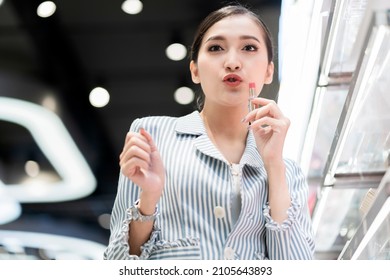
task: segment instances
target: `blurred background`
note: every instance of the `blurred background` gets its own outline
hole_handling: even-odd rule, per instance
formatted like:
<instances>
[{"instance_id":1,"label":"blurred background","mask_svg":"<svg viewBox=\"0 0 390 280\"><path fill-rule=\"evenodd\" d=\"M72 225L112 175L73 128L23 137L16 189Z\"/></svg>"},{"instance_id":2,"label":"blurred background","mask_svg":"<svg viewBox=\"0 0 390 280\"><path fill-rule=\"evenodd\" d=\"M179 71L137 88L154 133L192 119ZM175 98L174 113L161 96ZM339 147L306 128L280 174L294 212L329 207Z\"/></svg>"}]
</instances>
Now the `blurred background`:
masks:
<instances>
[{"instance_id":1,"label":"blurred background","mask_svg":"<svg viewBox=\"0 0 390 280\"><path fill-rule=\"evenodd\" d=\"M196 27L208 13L229 1L191 0L137 1L109 0L58 0L53 2L36 0L0 0L0 97L7 98L2 100L4 117L0 119L0 181L3 185L3 197L7 197L8 209L15 209L14 215L0 223L0 230L18 231L0 238L0 259L2 245L4 251L14 253L3 257L42 257L42 252L26 252L26 233L42 233L84 239L106 246L109 236L109 218L116 192L119 171L118 160L126 132L135 118L150 115L164 115L179 116L192 112L195 108L194 96L198 90L190 80L188 52ZM247 1L239 1L259 11L272 31L276 41L281 1ZM277 93L278 82L276 78L274 84L265 90L270 97ZM73 250L73 258L87 257ZM23 234L19 239L15 238L16 234ZM21 104L15 101L28 101ZM59 130L58 121L62 123Z\"/></svg>"},{"instance_id":2,"label":"blurred background","mask_svg":"<svg viewBox=\"0 0 390 280\"><path fill-rule=\"evenodd\" d=\"M135 118L151 115L182 116L195 110L196 96L200 89L190 79L188 51L198 24L210 12L229 3L239 2L253 8L265 21L274 37L276 70L273 82L262 90L262 96L276 100L291 123L285 146L285 156L296 160L306 174L310 188L309 203L316 240L316 259L390 259L390 125L390 78L390 0L249 0L243 1L191 0L54 0L0 0L0 259L102 259L104 249L108 243L110 214L116 194L119 171L118 158L128 129Z\"/></svg>"}]
</instances>

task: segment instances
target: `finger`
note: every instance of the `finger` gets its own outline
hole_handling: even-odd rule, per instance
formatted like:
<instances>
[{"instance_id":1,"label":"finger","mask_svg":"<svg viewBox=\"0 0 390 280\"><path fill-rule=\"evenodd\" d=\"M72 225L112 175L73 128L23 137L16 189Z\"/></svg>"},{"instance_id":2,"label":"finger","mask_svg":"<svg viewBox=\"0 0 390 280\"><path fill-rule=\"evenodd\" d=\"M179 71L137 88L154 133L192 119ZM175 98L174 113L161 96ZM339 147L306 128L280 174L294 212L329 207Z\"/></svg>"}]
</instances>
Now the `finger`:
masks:
<instances>
[{"instance_id":1,"label":"finger","mask_svg":"<svg viewBox=\"0 0 390 280\"><path fill-rule=\"evenodd\" d=\"M272 132L274 132L273 128L270 126L259 126L261 127L252 129L254 133L255 134L262 135L266 135Z\"/></svg>"},{"instance_id":2,"label":"finger","mask_svg":"<svg viewBox=\"0 0 390 280\"><path fill-rule=\"evenodd\" d=\"M149 164L143 160L136 157L133 157L133 158L121 165L121 171L125 176L130 177L134 176L139 170L147 170L149 166Z\"/></svg>"},{"instance_id":3,"label":"finger","mask_svg":"<svg viewBox=\"0 0 390 280\"><path fill-rule=\"evenodd\" d=\"M139 133L131 131L130 131L126 134L124 146L128 141L130 141L131 138L138 135Z\"/></svg>"},{"instance_id":4,"label":"finger","mask_svg":"<svg viewBox=\"0 0 390 280\"><path fill-rule=\"evenodd\" d=\"M256 97L256 98L251 99L252 103L259 106L264 106L270 104L275 104L276 106L276 102L272 99L269 99L260 97Z\"/></svg>"},{"instance_id":5,"label":"finger","mask_svg":"<svg viewBox=\"0 0 390 280\"><path fill-rule=\"evenodd\" d=\"M133 138L136 137L143 139L147 142L148 142L144 136L139 132L137 133L138 132L129 131L126 135L124 146L125 145ZM141 127L140 131L143 130Z\"/></svg>"},{"instance_id":6,"label":"finger","mask_svg":"<svg viewBox=\"0 0 390 280\"><path fill-rule=\"evenodd\" d=\"M140 148L149 153L151 152L151 149L149 144L146 138L140 134L138 133L128 133L125 144L119 158L122 159L130 148L134 146L136 146Z\"/></svg>"},{"instance_id":7,"label":"finger","mask_svg":"<svg viewBox=\"0 0 390 280\"><path fill-rule=\"evenodd\" d=\"M133 139L135 138L133 137L138 137L138 133L130 131L126 134L126 135L122 150L121 154L120 155L120 159L123 156L124 152L128 149L130 144L128 143Z\"/></svg>"},{"instance_id":8,"label":"finger","mask_svg":"<svg viewBox=\"0 0 390 280\"><path fill-rule=\"evenodd\" d=\"M272 100L261 98L261 99L266 102L261 103L261 102L256 103L256 107L259 104L265 104L260 107L252 111L247 114L243 121L246 122L251 122L255 121L255 120L266 116L270 116L276 118L282 118L284 117L282 113L276 103ZM253 99L254 102L259 101L260 97L259 99Z\"/></svg>"},{"instance_id":9,"label":"finger","mask_svg":"<svg viewBox=\"0 0 390 280\"><path fill-rule=\"evenodd\" d=\"M251 122L250 126L251 128L251 129L255 131L260 130L266 128L268 130L273 127L276 127L277 125L275 119L268 117L264 117Z\"/></svg>"},{"instance_id":10,"label":"finger","mask_svg":"<svg viewBox=\"0 0 390 280\"><path fill-rule=\"evenodd\" d=\"M148 146L146 150L136 145L133 145L131 146L121 154L120 160L120 164L123 164L133 158L138 158L148 163L150 162L150 149Z\"/></svg>"},{"instance_id":11,"label":"finger","mask_svg":"<svg viewBox=\"0 0 390 280\"><path fill-rule=\"evenodd\" d=\"M255 119L260 119L268 116L273 118L274 116L272 109L272 107L268 105L265 106L258 109L254 112L254 119L253 121L257 120Z\"/></svg>"},{"instance_id":12,"label":"finger","mask_svg":"<svg viewBox=\"0 0 390 280\"><path fill-rule=\"evenodd\" d=\"M140 134L145 137L150 146L151 150L151 152L157 151L157 147L153 140L152 136L144 129L142 127L140 130Z\"/></svg>"},{"instance_id":13,"label":"finger","mask_svg":"<svg viewBox=\"0 0 390 280\"><path fill-rule=\"evenodd\" d=\"M269 117L264 117L260 119L255 120L257 121L252 122L250 126L252 130L256 131L260 130L262 131L269 132L271 131L279 133L287 130L289 126L289 120L287 119L281 119L281 120Z\"/></svg>"},{"instance_id":14,"label":"finger","mask_svg":"<svg viewBox=\"0 0 390 280\"><path fill-rule=\"evenodd\" d=\"M270 106L265 106L260 108L259 108L252 111L248 113L244 119L244 122L249 122L251 123L259 119L267 116L274 117L273 113Z\"/></svg>"}]
</instances>

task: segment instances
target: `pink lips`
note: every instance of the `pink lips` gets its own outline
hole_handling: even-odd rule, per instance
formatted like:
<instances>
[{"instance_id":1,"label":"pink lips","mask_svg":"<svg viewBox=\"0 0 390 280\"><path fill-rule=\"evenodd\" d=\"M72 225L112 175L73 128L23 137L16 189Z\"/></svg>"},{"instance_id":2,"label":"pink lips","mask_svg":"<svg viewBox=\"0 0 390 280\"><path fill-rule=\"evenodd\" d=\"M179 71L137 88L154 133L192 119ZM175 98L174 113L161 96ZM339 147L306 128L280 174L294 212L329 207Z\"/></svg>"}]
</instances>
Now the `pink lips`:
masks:
<instances>
[{"instance_id":1,"label":"pink lips","mask_svg":"<svg viewBox=\"0 0 390 280\"><path fill-rule=\"evenodd\" d=\"M224 77L223 82L230 86L235 87L233 86L238 86L242 81L241 77L235 74L229 74Z\"/></svg>"}]
</instances>

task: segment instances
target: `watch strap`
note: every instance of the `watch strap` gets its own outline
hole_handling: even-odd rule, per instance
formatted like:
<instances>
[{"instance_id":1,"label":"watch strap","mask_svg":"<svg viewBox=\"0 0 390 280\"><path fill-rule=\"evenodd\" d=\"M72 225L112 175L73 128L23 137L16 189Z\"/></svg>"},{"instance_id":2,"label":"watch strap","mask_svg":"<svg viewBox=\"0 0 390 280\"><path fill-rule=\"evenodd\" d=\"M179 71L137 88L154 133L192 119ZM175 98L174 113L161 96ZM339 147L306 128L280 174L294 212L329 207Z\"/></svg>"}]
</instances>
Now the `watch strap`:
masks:
<instances>
[{"instance_id":1,"label":"watch strap","mask_svg":"<svg viewBox=\"0 0 390 280\"><path fill-rule=\"evenodd\" d=\"M129 208L128 211L131 220L143 222L152 221L154 221L159 214L157 207L156 206L155 212L151 215L143 215L139 210L138 203L139 205L139 200L137 200L134 204L134 205Z\"/></svg>"}]
</instances>

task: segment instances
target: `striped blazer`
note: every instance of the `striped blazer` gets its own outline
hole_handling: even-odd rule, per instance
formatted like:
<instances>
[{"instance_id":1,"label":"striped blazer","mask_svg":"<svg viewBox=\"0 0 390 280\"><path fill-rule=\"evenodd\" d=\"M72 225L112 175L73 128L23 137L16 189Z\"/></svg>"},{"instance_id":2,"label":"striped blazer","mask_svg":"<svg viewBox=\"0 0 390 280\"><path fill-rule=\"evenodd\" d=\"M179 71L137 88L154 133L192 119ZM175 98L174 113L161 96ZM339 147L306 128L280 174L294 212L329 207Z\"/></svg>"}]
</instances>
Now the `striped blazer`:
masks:
<instances>
[{"instance_id":1,"label":"striped blazer","mask_svg":"<svg viewBox=\"0 0 390 280\"><path fill-rule=\"evenodd\" d=\"M288 210L288 218L281 224L276 223L269 215L267 177L261 157L257 150L253 133L249 131L245 151L239 164L232 165L227 162L208 137L199 112L195 111L183 117L148 117L135 120L130 127L130 131L138 131L142 126L151 134L158 148L166 170L166 178L164 191L158 205L160 214L154 222L154 227L149 240L141 248L141 256L129 255L128 232L131 217L127 210L138 198L140 189L121 173L119 176L118 189L111 216L111 234L109 243L104 253L104 259L246 259L312 259L314 252L314 240L307 202L308 188L304 174L294 161L285 159L288 184L291 196L291 206Z\"/></svg>"}]
</instances>

